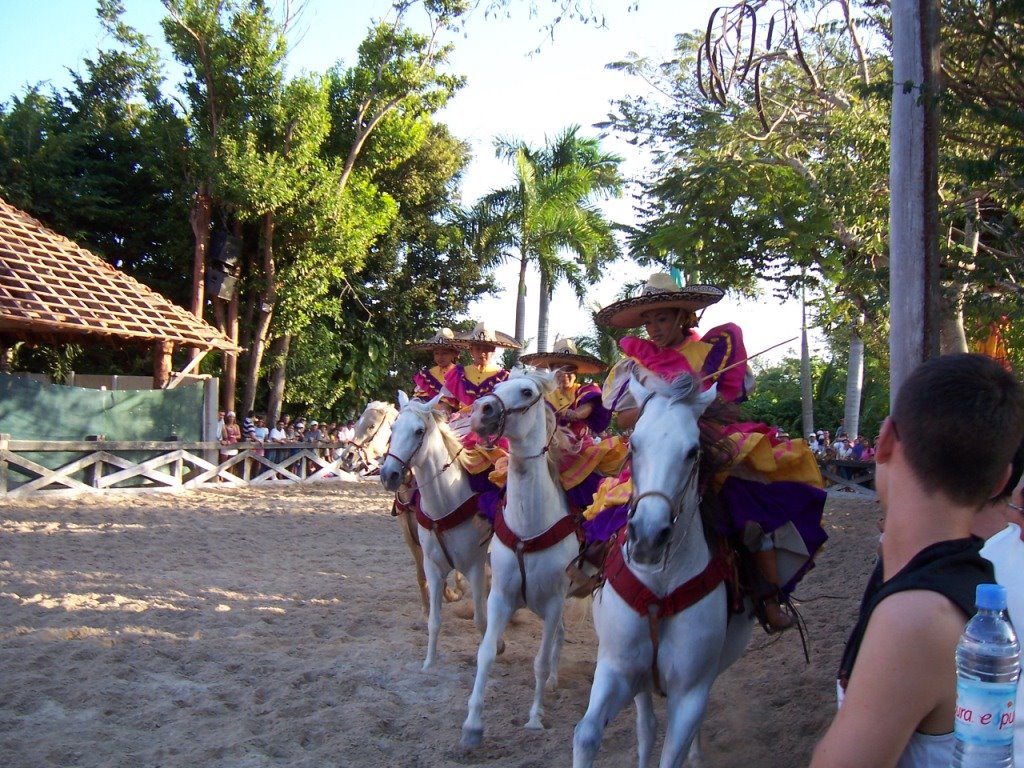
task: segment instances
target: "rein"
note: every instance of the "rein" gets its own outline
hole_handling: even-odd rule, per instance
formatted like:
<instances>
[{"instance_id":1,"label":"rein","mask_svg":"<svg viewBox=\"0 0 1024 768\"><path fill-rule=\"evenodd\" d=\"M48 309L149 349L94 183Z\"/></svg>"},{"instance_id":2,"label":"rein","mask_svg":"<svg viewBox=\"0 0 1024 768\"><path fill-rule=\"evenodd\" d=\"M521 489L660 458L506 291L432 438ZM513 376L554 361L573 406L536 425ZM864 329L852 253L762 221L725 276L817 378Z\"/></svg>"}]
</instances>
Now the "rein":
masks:
<instances>
[{"instance_id":1,"label":"rein","mask_svg":"<svg viewBox=\"0 0 1024 768\"><path fill-rule=\"evenodd\" d=\"M371 435L366 439L361 442L350 441L350 445L354 447L365 464L369 465L369 455L365 447L372 445L380 431L388 421L389 410L382 417Z\"/></svg>"},{"instance_id":2,"label":"rein","mask_svg":"<svg viewBox=\"0 0 1024 768\"><path fill-rule=\"evenodd\" d=\"M381 459L381 464L389 457L394 459L402 466L404 475L414 474L412 468L412 462L422 448L426 437L426 432L424 432L415 448L407 459L403 459L399 456L389 450L384 453ZM449 461L443 465L439 471L433 476L427 480L421 483L417 480L418 486L423 486L434 482L450 468L464 451L464 446L460 446L459 450L454 455L450 455Z\"/></svg>"},{"instance_id":3,"label":"rein","mask_svg":"<svg viewBox=\"0 0 1024 768\"><path fill-rule=\"evenodd\" d=\"M542 400L542 394L538 391L537 395L524 405L517 408L508 408L496 392L492 392L489 396L495 399L499 405L498 430L490 436L491 442L504 436L508 414L524 413ZM548 452L557 431L557 423L548 438L543 448L538 454L515 457L522 460L540 458Z\"/></svg>"}]
</instances>

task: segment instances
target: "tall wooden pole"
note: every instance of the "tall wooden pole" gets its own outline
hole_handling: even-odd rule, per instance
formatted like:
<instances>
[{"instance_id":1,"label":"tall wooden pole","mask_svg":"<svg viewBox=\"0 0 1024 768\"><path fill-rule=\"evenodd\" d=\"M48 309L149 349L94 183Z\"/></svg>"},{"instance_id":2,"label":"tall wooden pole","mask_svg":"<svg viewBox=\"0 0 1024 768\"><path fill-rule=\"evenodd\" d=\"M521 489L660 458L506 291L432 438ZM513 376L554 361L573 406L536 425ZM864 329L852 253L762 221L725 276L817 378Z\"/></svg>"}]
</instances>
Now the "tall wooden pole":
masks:
<instances>
[{"instance_id":1,"label":"tall wooden pole","mask_svg":"<svg viewBox=\"0 0 1024 768\"><path fill-rule=\"evenodd\" d=\"M918 364L938 354L939 248L937 192L938 172L939 18L939 0L892 0L894 82L891 127L890 188L890 378L891 403L895 400L900 385Z\"/></svg>"}]
</instances>

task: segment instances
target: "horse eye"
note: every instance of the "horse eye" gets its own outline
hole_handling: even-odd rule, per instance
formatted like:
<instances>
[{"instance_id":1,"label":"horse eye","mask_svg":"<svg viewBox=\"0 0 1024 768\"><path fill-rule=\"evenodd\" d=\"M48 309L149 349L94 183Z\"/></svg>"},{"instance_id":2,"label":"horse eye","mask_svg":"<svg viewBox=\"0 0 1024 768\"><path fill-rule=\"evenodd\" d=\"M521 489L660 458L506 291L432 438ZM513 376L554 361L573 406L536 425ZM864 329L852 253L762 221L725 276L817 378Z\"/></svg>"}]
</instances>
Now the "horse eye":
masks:
<instances>
[{"instance_id":1,"label":"horse eye","mask_svg":"<svg viewBox=\"0 0 1024 768\"><path fill-rule=\"evenodd\" d=\"M532 397L533 393L529 388L525 387L523 387L521 391L522 396L527 398Z\"/></svg>"},{"instance_id":2,"label":"horse eye","mask_svg":"<svg viewBox=\"0 0 1024 768\"><path fill-rule=\"evenodd\" d=\"M425 432L425 428L421 427L420 427L416 429L416 435L418 436L422 436Z\"/></svg>"}]
</instances>

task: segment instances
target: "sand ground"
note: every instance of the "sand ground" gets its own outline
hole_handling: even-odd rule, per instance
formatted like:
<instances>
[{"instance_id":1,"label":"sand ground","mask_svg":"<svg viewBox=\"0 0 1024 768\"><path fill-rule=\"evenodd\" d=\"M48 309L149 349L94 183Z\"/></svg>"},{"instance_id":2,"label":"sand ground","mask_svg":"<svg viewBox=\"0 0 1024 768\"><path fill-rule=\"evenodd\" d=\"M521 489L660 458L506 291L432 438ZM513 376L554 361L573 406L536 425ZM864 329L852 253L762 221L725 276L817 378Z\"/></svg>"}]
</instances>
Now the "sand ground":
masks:
<instances>
[{"instance_id":1,"label":"sand ground","mask_svg":"<svg viewBox=\"0 0 1024 768\"><path fill-rule=\"evenodd\" d=\"M573 727L586 709L597 644L584 604L570 608L558 690L547 697L546 732L524 731L533 685L532 659L539 641L539 621L520 610L506 633L507 652L496 662L489 686L484 746L466 754L457 745L474 672L477 641L465 600L445 607L438 668L421 672L426 636L411 565L386 494L376 482L361 481L302 488L198 491L180 494L124 495L0 503L0 766L7 768L264 768L508 766L569 766ZM806 663L797 633L769 636L757 629L746 655L716 682L705 727L705 755L711 768L805 765L834 712L834 672L875 553L877 508L872 502L831 498L825 515L830 542L796 593L808 628L811 663ZM635 765L634 713L631 706L609 725L598 766Z\"/></svg>"}]
</instances>

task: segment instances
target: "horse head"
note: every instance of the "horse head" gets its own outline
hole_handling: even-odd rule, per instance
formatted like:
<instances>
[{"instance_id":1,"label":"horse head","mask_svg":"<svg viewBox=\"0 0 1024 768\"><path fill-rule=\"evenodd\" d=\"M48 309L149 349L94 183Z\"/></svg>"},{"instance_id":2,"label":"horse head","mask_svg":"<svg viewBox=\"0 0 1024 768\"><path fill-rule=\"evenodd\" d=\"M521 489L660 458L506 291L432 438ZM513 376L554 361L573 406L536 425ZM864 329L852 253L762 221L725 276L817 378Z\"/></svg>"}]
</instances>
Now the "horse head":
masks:
<instances>
[{"instance_id":1,"label":"horse head","mask_svg":"<svg viewBox=\"0 0 1024 768\"><path fill-rule=\"evenodd\" d=\"M537 433L542 436L541 446L549 439L547 424L547 410L545 406L545 395L553 391L555 384L555 373L546 370L517 367L512 372L509 379L496 385L492 393L476 400L473 405L471 421L473 431L485 438L508 437L512 444L521 444Z\"/></svg>"},{"instance_id":2,"label":"horse head","mask_svg":"<svg viewBox=\"0 0 1024 768\"><path fill-rule=\"evenodd\" d=\"M630 440L633 493L630 503L627 527L627 551L633 562L650 565L666 558L677 520L682 516L686 525L693 524L699 505L699 472L701 448L701 438L698 420L716 395L716 386L701 392L699 381L689 374L680 375L670 384L642 371L636 371L630 383L630 392L640 407L640 413Z\"/></svg>"},{"instance_id":3,"label":"horse head","mask_svg":"<svg viewBox=\"0 0 1024 768\"><path fill-rule=\"evenodd\" d=\"M370 401L360 416L354 428L354 434L349 446L344 452L341 463L343 470L354 472L369 469L371 464L383 453L390 436L390 427L397 417L398 412L392 404L381 401Z\"/></svg>"},{"instance_id":4,"label":"horse head","mask_svg":"<svg viewBox=\"0 0 1024 768\"><path fill-rule=\"evenodd\" d=\"M389 444L380 467L381 482L387 490L394 492L398 490L407 474L422 461L423 447L437 427L434 409L440 399L440 395L427 402L411 400L403 392L399 392L399 402L401 409L391 427Z\"/></svg>"}]
</instances>

